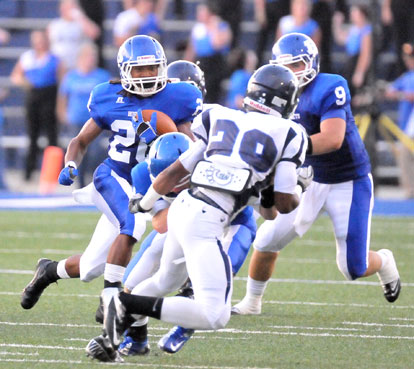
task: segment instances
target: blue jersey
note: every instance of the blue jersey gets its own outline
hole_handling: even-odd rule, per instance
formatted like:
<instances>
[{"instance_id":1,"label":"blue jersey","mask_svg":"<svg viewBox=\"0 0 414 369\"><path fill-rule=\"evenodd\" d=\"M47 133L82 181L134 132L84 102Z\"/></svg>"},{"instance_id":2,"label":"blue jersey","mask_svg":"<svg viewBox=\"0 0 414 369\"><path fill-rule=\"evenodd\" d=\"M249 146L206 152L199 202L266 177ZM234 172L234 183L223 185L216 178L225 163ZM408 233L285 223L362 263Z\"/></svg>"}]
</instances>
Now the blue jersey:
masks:
<instances>
[{"instance_id":1,"label":"blue jersey","mask_svg":"<svg viewBox=\"0 0 414 369\"><path fill-rule=\"evenodd\" d=\"M314 180L317 182L330 184L343 182L359 178L369 173L371 169L368 155L355 123L350 106L351 99L349 89L346 80L342 77L338 75L320 73L304 90L300 96L300 102L292 119L304 127L309 135L315 134L320 132L320 123L326 119L333 118L340 118L346 121L346 130L343 144L339 150L329 153L321 155L307 156L305 165L312 165L314 169Z\"/></svg>"},{"instance_id":2,"label":"blue jersey","mask_svg":"<svg viewBox=\"0 0 414 369\"><path fill-rule=\"evenodd\" d=\"M111 169L131 183L130 170L139 162L143 161L149 148L144 142L140 142L133 125L132 117L136 115L138 109L145 110L149 109L161 111L166 114L178 125L192 121L194 117L201 109L202 102L201 93L195 86L184 82L167 84L163 90L149 97L141 97L137 95L123 95L121 85L107 82L99 85L94 88L91 94L88 105L91 116L100 128L111 131L112 135L109 140L108 157L105 162Z\"/></svg>"},{"instance_id":3,"label":"blue jersey","mask_svg":"<svg viewBox=\"0 0 414 369\"><path fill-rule=\"evenodd\" d=\"M83 73L76 69L69 71L65 76L60 85L59 89L59 93L67 97L67 117L70 124L81 126L89 119L89 113L87 109L87 103L91 92L95 86L110 79L110 73L103 69L97 68L87 73Z\"/></svg>"}]
</instances>

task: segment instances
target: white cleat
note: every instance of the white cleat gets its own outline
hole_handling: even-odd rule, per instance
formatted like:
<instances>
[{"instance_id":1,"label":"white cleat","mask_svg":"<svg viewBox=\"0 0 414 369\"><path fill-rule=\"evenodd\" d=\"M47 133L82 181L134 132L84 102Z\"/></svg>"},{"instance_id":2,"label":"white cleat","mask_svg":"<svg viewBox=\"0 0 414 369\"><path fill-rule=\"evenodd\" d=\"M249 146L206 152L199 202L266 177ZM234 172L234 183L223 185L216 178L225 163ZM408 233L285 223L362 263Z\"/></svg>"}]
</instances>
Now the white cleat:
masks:
<instances>
[{"instance_id":1,"label":"white cleat","mask_svg":"<svg viewBox=\"0 0 414 369\"><path fill-rule=\"evenodd\" d=\"M377 274L380 280L386 300L391 303L397 300L399 296L401 289L401 284L399 274L393 254L390 250L386 249L382 249L377 252L384 256L385 256L386 261Z\"/></svg>"},{"instance_id":2,"label":"white cleat","mask_svg":"<svg viewBox=\"0 0 414 369\"><path fill-rule=\"evenodd\" d=\"M245 297L237 304L232 307L231 312L232 315L260 315L261 313L261 298L258 298L254 299Z\"/></svg>"}]
</instances>

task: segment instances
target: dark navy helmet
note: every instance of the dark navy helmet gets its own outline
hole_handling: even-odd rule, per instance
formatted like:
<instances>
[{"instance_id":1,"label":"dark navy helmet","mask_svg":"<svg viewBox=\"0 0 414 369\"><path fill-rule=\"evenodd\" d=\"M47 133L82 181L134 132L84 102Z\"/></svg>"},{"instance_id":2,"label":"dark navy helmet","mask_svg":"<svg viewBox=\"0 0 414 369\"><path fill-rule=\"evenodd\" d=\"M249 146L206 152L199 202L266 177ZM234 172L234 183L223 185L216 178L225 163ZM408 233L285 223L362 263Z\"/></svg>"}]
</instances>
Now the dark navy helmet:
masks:
<instances>
[{"instance_id":1,"label":"dark navy helmet","mask_svg":"<svg viewBox=\"0 0 414 369\"><path fill-rule=\"evenodd\" d=\"M311 82L315 78L319 72L320 63L318 50L316 45L312 39L306 35L301 33L291 33L283 36L275 43L272 49L272 59L270 60L270 64L276 64L287 65L301 61L305 64L305 69L295 73L299 80L300 88Z\"/></svg>"},{"instance_id":2,"label":"dark navy helmet","mask_svg":"<svg viewBox=\"0 0 414 369\"><path fill-rule=\"evenodd\" d=\"M283 65L268 64L261 67L253 74L249 80L244 101L244 105L245 109L250 111L254 110L273 115L280 116L284 118L289 118L296 108L299 101L298 95L299 93L299 83L297 78L291 70Z\"/></svg>"},{"instance_id":3,"label":"dark navy helmet","mask_svg":"<svg viewBox=\"0 0 414 369\"><path fill-rule=\"evenodd\" d=\"M185 82L195 85L201 92L204 99L206 93L204 73L198 65L192 62L184 60L178 60L169 64L167 68L167 75L168 79L172 82Z\"/></svg>"}]
</instances>

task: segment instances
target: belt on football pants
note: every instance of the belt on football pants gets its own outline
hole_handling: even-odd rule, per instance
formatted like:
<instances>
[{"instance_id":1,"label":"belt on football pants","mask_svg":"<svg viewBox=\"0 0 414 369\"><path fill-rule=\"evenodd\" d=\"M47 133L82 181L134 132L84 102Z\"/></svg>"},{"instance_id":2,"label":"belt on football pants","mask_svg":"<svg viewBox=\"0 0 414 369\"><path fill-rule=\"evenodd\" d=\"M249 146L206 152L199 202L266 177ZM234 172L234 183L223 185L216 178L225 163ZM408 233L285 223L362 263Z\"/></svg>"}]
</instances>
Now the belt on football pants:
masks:
<instances>
[{"instance_id":1,"label":"belt on football pants","mask_svg":"<svg viewBox=\"0 0 414 369\"><path fill-rule=\"evenodd\" d=\"M206 195L200 191L196 188L193 188L188 191L188 192L191 196L204 202L207 204L220 210L226 214L228 215L228 214L223 208L210 198Z\"/></svg>"}]
</instances>

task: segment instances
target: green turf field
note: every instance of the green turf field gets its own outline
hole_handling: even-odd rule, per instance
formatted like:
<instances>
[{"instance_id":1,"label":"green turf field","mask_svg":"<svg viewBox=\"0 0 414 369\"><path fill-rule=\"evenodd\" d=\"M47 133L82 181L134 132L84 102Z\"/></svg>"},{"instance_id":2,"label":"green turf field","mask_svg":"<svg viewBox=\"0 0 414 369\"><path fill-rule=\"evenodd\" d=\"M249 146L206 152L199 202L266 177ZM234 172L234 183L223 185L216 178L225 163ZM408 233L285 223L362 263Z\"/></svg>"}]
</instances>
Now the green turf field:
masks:
<instances>
[{"instance_id":1,"label":"green turf field","mask_svg":"<svg viewBox=\"0 0 414 369\"><path fill-rule=\"evenodd\" d=\"M78 280L62 281L49 287L33 310L24 311L20 306L20 292L31 279L33 270L38 258L43 257L59 260L81 251L87 244L100 214L94 212L4 212L0 213L0 368L88 368L100 366L148 368L315 368L414 368L414 218L373 218L371 249L390 247L396 256L403 284L400 298L393 304L386 303L376 276L350 283L345 281L335 265L335 247L330 224L327 218L320 219L303 239L294 242L282 252L276 271L266 293L262 316L232 317L226 329L215 332L198 332L182 351L174 355L163 354L157 347L157 341L171 326L151 319L149 331L152 351L149 356L129 358L122 364L103 364L89 360L83 351L89 339L100 333L100 326L94 322L94 316L103 282L101 278L89 284L82 283ZM234 282L233 304L244 296L247 263Z\"/></svg>"}]
</instances>

